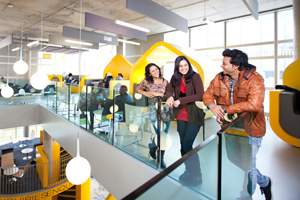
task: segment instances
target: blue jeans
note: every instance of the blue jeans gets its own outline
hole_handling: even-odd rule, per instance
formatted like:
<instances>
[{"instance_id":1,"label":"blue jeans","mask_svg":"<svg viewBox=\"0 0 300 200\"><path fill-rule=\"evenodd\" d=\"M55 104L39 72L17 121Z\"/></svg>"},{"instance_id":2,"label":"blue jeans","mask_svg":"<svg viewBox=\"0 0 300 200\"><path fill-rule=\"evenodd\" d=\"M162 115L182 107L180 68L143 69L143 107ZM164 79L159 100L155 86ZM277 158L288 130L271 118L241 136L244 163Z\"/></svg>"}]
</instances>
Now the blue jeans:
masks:
<instances>
[{"instance_id":1,"label":"blue jeans","mask_svg":"<svg viewBox=\"0 0 300 200\"><path fill-rule=\"evenodd\" d=\"M249 136L249 143L251 146L251 167L248 173L252 183L252 190L254 193L256 186L256 184L259 184L261 188L262 187L266 187L269 183L270 178L266 176L261 174L259 170L256 167L256 156L261 145L262 139L262 137L255 137Z\"/></svg>"}]
</instances>

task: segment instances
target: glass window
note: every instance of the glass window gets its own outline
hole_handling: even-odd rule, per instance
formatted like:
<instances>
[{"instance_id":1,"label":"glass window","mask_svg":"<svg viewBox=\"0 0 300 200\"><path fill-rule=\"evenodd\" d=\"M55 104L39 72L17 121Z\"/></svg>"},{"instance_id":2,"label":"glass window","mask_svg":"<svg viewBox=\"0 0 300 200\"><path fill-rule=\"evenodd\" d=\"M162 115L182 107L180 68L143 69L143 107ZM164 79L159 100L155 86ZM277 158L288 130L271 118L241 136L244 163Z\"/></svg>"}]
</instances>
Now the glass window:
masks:
<instances>
[{"instance_id":1,"label":"glass window","mask_svg":"<svg viewBox=\"0 0 300 200\"><path fill-rule=\"evenodd\" d=\"M292 63L295 60L292 58L279 58L278 61L278 74L277 81L278 79L277 84L279 85L283 84L283 79L282 81L284 71L288 65Z\"/></svg>"},{"instance_id":2,"label":"glass window","mask_svg":"<svg viewBox=\"0 0 300 200\"><path fill-rule=\"evenodd\" d=\"M244 51L246 54L247 52L248 57L267 57L274 56L274 43L266 45L264 45L244 46L246 47L237 47L237 49Z\"/></svg>"},{"instance_id":3,"label":"glass window","mask_svg":"<svg viewBox=\"0 0 300 200\"><path fill-rule=\"evenodd\" d=\"M201 66L204 72L204 76L205 78L204 83L204 87L207 88L211 80L215 77L218 72L222 71L221 67L222 61L223 58L222 53L224 50L224 48L218 48L220 49L204 50L195 51L197 52L195 57L193 57Z\"/></svg>"},{"instance_id":4,"label":"glass window","mask_svg":"<svg viewBox=\"0 0 300 200\"><path fill-rule=\"evenodd\" d=\"M294 27L293 10L291 9L287 10L281 11L278 12L278 40L293 39L294 37Z\"/></svg>"},{"instance_id":5,"label":"glass window","mask_svg":"<svg viewBox=\"0 0 300 200\"><path fill-rule=\"evenodd\" d=\"M230 21L228 21L227 26L227 45L234 45L241 44L256 43L269 41L273 41L274 39L274 13L270 13L268 14L260 15L258 20L256 20L252 17L247 17L234 20Z\"/></svg>"},{"instance_id":6,"label":"glass window","mask_svg":"<svg viewBox=\"0 0 300 200\"><path fill-rule=\"evenodd\" d=\"M215 23L208 25L198 26L200 27L191 28L191 48L196 49L206 48L213 47L220 47L224 46L224 22L219 22L221 23Z\"/></svg>"},{"instance_id":7,"label":"glass window","mask_svg":"<svg viewBox=\"0 0 300 200\"><path fill-rule=\"evenodd\" d=\"M164 41L169 43L174 44L180 47L189 47L189 32L185 33L181 31L172 31L174 32L169 32L164 34Z\"/></svg>"},{"instance_id":8,"label":"glass window","mask_svg":"<svg viewBox=\"0 0 300 200\"><path fill-rule=\"evenodd\" d=\"M270 88L274 88L275 82L274 62L274 59L251 59L251 56L248 62L256 66L256 69L259 74L263 76L265 85L265 87Z\"/></svg>"}]
</instances>

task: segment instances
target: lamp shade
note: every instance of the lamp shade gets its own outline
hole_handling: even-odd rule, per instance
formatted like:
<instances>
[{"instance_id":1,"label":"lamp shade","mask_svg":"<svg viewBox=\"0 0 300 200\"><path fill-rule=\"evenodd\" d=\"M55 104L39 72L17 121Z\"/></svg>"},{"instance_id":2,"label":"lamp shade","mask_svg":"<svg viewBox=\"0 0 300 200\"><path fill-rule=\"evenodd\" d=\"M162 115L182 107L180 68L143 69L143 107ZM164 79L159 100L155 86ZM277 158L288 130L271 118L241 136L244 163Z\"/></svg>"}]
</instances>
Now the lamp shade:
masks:
<instances>
[{"instance_id":1,"label":"lamp shade","mask_svg":"<svg viewBox=\"0 0 300 200\"><path fill-rule=\"evenodd\" d=\"M66 176L69 182L75 185L78 185L82 184L90 177L91 173L91 167L88 161L84 158L78 155L77 156L70 160L67 165L66 168Z\"/></svg>"},{"instance_id":2,"label":"lamp shade","mask_svg":"<svg viewBox=\"0 0 300 200\"><path fill-rule=\"evenodd\" d=\"M28 64L21 59L19 60L18 61L14 63L13 68L13 69L15 72L16 73L20 75L21 75L25 74L28 70Z\"/></svg>"},{"instance_id":3,"label":"lamp shade","mask_svg":"<svg viewBox=\"0 0 300 200\"><path fill-rule=\"evenodd\" d=\"M31 76L30 81L31 85L36 89L38 90L42 90L49 84L49 80L47 75L45 73L41 72L37 72Z\"/></svg>"},{"instance_id":4,"label":"lamp shade","mask_svg":"<svg viewBox=\"0 0 300 200\"><path fill-rule=\"evenodd\" d=\"M1 93L2 97L7 98L9 98L13 96L14 92L12 88L7 84L1 89Z\"/></svg>"}]
</instances>

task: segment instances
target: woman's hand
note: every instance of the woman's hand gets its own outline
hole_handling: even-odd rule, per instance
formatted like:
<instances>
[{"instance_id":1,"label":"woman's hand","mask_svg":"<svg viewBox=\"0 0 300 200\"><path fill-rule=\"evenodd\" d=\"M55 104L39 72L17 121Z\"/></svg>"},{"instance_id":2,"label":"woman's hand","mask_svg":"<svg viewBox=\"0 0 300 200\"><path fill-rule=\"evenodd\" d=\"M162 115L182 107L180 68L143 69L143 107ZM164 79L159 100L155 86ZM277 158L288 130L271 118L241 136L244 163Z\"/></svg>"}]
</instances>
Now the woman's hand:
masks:
<instances>
[{"instance_id":1,"label":"woman's hand","mask_svg":"<svg viewBox=\"0 0 300 200\"><path fill-rule=\"evenodd\" d=\"M172 96L168 98L166 102L167 105L172 108L174 103L174 98Z\"/></svg>"},{"instance_id":2,"label":"woman's hand","mask_svg":"<svg viewBox=\"0 0 300 200\"><path fill-rule=\"evenodd\" d=\"M179 100L175 100L177 101L174 101L173 105L175 105L173 106L177 108L180 104L180 101Z\"/></svg>"}]
</instances>

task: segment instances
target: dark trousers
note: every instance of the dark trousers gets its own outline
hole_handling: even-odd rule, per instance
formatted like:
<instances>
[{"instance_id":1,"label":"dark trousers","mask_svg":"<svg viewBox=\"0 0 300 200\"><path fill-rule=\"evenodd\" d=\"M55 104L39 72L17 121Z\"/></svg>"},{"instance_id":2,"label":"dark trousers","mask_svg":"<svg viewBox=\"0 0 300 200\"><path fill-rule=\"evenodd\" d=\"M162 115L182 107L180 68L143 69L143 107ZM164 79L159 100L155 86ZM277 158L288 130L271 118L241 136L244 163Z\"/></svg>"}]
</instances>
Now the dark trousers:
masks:
<instances>
[{"instance_id":1,"label":"dark trousers","mask_svg":"<svg viewBox=\"0 0 300 200\"><path fill-rule=\"evenodd\" d=\"M178 120L177 123L177 130L179 134L181 147L181 154L182 156L188 152L193 149L193 144L196 137L200 129L201 125L193 123ZM185 163L186 167L186 171L188 171L192 172L196 174L199 173L201 174L200 163L199 158L197 152L196 154L189 158Z\"/></svg>"}]
</instances>

